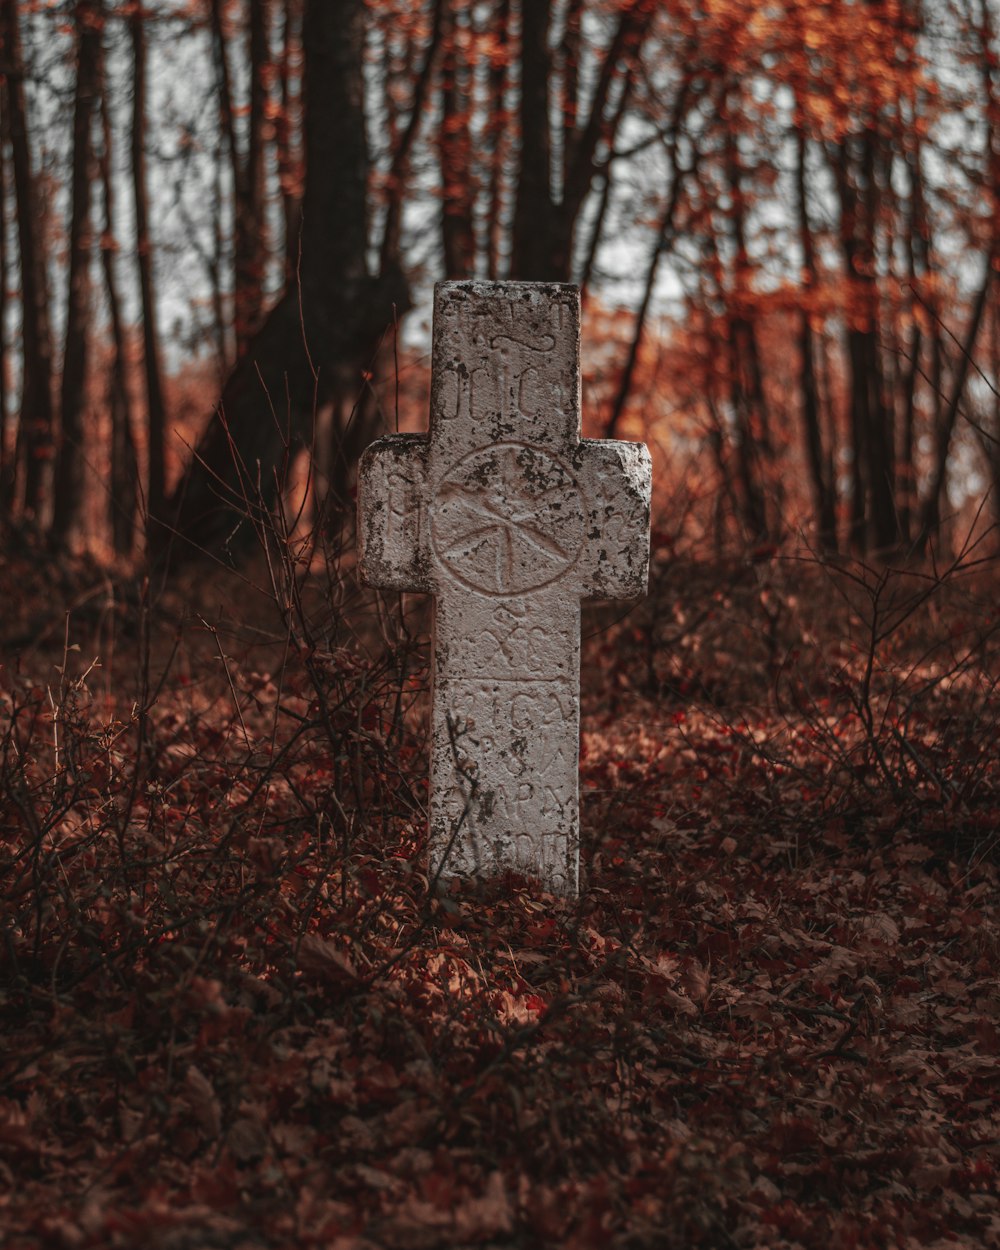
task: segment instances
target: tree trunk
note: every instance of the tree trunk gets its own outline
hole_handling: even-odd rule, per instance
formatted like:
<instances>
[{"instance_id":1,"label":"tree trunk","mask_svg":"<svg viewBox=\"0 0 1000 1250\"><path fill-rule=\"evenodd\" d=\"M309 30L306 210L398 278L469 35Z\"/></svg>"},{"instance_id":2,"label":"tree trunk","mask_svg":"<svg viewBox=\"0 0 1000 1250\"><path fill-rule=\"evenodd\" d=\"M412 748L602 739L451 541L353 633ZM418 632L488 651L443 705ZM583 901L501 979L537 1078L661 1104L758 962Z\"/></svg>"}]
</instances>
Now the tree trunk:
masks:
<instances>
[{"instance_id":1,"label":"tree trunk","mask_svg":"<svg viewBox=\"0 0 1000 1250\"><path fill-rule=\"evenodd\" d=\"M39 198L31 160L24 82L25 73L20 38L17 0L0 0L0 33L7 88L6 92L21 267L22 336L23 381L18 442L24 458L25 512L36 524L40 524L51 493L50 479L55 443L55 416L52 343L42 221Z\"/></svg>"},{"instance_id":2,"label":"tree trunk","mask_svg":"<svg viewBox=\"0 0 1000 1250\"><path fill-rule=\"evenodd\" d=\"M113 357L108 380L108 397L111 427L110 501L113 550L126 557L132 556L136 537L136 516L138 500L138 459L135 445L127 373L127 347L121 311L121 301L115 270L115 190L112 168L112 131L106 68L102 57L99 71L100 85L100 114L102 142L98 160L103 200L101 255L112 337Z\"/></svg>"},{"instance_id":3,"label":"tree trunk","mask_svg":"<svg viewBox=\"0 0 1000 1250\"><path fill-rule=\"evenodd\" d=\"M55 478L53 533L60 546L71 546L75 530L78 534L83 515L87 453L83 418L86 404L87 371L90 339L92 237L91 220L91 187L93 168L93 113L98 90L98 72L103 23L102 0L79 0L75 15L78 45L73 131L68 288L60 409L62 426Z\"/></svg>"},{"instance_id":4,"label":"tree trunk","mask_svg":"<svg viewBox=\"0 0 1000 1250\"><path fill-rule=\"evenodd\" d=\"M768 484L764 471L772 457L769 411L764 390L759 348L754 323L747 310L751 295L751 277L746 235L744 176L736 139L736 117L739 112L739 101L736 97L734 109L727 98L724 119L725 129L725 169L731 203L730 220L734 253L733 288L728 297L728 319L730 358L730 397L736 425L738 470L743 491L743 517L747 535L755 543L771 538L772 520L768 506Z\"/></svg>"},{"instance_id":5,"label":"tree trunk","mask_svg":"<svg viewBox=\"0 0 1000 1250\"><path fill-rule=\"evenodd\" d=\"M147 514L154 521L163 520L166 495L165 451L166 433L166 406L163 388L151 242L149 232L145 144L146 114L146 64L145 17L141 10L135 10L129 19L133 56L133 104L131 134L131 159L136 230L137 261L140 283L144 356L144 371L147 405L148 463Z\"/></svg>"},{"instance_id":6,"label":"tree trunk","mask_svg":"<svg viewBox=\"0 0 1000 1250\"><path fill-rule=\"evenodd\" d=\"M459 43L459 24L458 7L453 0L447 0L442 36L441 93L441 117L439 147L442 199L441 226L445 276L449 279L460 279L474 275L476 251L473 227L474 199L475 194L472 167L472 141L470 132L471 86L469 67Z\"/></svg>"},{"instance_id":7,"label":"tree trunk","mask_svg":"<svg viewBox=\"0 0 1000 1250\"><path fill-rule=\"evenodd\" d=\"M826 474L827 458L824 453L813 333L811 299L817 287L817 269L812 230L809 218L806 185L806 139L802 123L797 126L796 184L799 218L799 234L805 281L804 304L799 313L799 329L801 408L807 460L812 488L819 544L824 550L835 551L837 547L834 484Z\"/></svg>"},{"instance_id":8,"label":"tree trunk","mask_svg":"<svg viewBox=\"0 0 1000 1250\"><path fill-rule=\"evenodd\" d=\"M339 374L358 378L395 309L401 314L408 306L408 290L392 252L379 278L369 276L365 263L367 239L367 158L364 110L364 0L307 0L303 24L305 177L298 284L288 286L226 381L218 407L170 504L181 546L170 553L175 559L198 550L232 558L254 538L282 484L280 478L297 443L310 443L314 414L332 394ZM371 431L358 429L359 440Z\"/></svg>"},{"instance_id":9,"label":"tree trunk","mask_svg":"<svg viewBox=\"0 0 1000 1250\"><path fill-rule=\"evenodd\" d=\"M383 272L398 268L403 204L410 157L417 137L432 83L434 67L442 37L446 0L434 0L431 32L422 67L413 88L409 118L393 153L391 167L386 181L388 189L385 220L380 250L381 268ZM308 178L308 134L306 140L307 180ZM307 48L306 70L309 61ZM308 131L308 111L306 121Z\"/></svg>"},{"instance_id":10,"label":"tree trunk","mask_svg":"<svg viewBox=\"0 0 1000 1250\"><path fill-rule=\"evenodd\" d=\"M510 54L510 0L498 0L493 19L497 52L491 64L488 80L488 116L485 135L489 158L486 241L488 278L498 280L502 271L504 251L504 214L505 164L509 119L506 102Z\"/></svg>"},{"instance_id":11,"label":"tree trunk","mask_svg":"<svg viewBox=\"0 0 1000 1250\"><path fill-rule=\"evenodd\" d=\"M512 227L511 278L534 281L565 281L565 271L554 255L553 204L551 187L550 86L550 59L548 42L553 0L521 0L521 74L519 112L520 153L518 182Z\"/></svg>"},{"instance_id":12,"label":"tree trunk","mask_svg":"<svg viewBox=\"0 0 1000 1250\"><path fill-rule=\"evenodd\" d=\"M884 554L898 547L899 535L894 496L893 436L884 390L879 344L880 322L875 270L875 243L877 195L874 146L876 139L869 127L838 145L834 168L840 207L840 235L849 303L846 312L848 324L849 398L852 439L852 467L851 541L862 554L872 544ZM861 149L857 159L851 155L852 142Z\"/></svg>"},{"instance_id":13,"label":"tree trunk","mask_svg":"<svg viewBox=\"0 0 1000 1250\"><path fill-rule=\"evenodd\" d=\"M297 121L301 99L300 93L293 88L293 67L295 46L300 44L301 24L301 0L283 0L283 19L278 71L279 96L275 128L276 159L282 207L285 255L285 284L293 282L298 262L302 163Z\"/></svg>"},{"instance_id":14,"label":"tree trunk","mask_svg":"<svg viewBox=\"0 0 1000 1250\"><path fill-rule=\"evenodd\" d=\"M13 518L16 483L15 462L7 437L7 421L9 405L9 384L10 380L7 331L8 297L11 290L11 264L7 243L9 226L8 209L8 162L9 118L5 82L0 82L0 240L4 241L0 249L0 521L9 521Z\"/></svg>"},{"instance_id":15,"label":"tree trunk","mask_svg":"<svg viewBox=\"0 0 1000 1250\"><path fill-rule=\"evenodd\" d=\"M940 503L945 484L951 444L969 372L994 276L993 251L987 254L984 276L972 309L964 340L961 345L947 405L935 431L932 469L929 483L921 512L917 546L922 552L938 530L941 518Z\"/></svg>"},{"instance_id":16,"label":"tree trunk","mask_svg":"<svg viewBox=\"0 0 1000 1250\"><path fill-rule=\"evenodd\" d=\"M265 82L266 66L269 58L267 32L267 0L248 0L249 50L249 82L248 133L245 151L241 152L236 129L236 106L231 78L222 0L211 0L209 12L213 39L221 127L228 153L233 196L233 316L237 355L242 354L261 318L265 261L264 228L263 130L266 99Z\"/></svg>"}]
</instances>

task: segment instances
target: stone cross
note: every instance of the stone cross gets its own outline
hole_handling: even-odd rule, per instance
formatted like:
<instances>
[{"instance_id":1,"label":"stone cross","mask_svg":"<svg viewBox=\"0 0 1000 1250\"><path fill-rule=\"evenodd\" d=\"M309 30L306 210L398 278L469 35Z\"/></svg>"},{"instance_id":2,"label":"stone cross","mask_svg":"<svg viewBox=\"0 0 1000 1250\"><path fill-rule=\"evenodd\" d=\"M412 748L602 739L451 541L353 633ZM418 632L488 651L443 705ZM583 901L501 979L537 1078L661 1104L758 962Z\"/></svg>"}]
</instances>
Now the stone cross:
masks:
<instances>
[{"instance_id":1,"label":"stone cross","mask_svg":"<svg viewBox=\"0 0 1000 1250\"><path fill-rule=\"evenodd\" d=\"M579 871L579 683L581 598L628 599L645 593L648 572L651 463L645 444L580 439L580 309L578 288L559 284L466 281L439 283L435 290L429 435L397 434L379 439L363 454L359 483L359 562L362 579L376 587L434 594L430 803L430 869L441 876L491 876L510 870L536 877L555 893L577 894Z\"/></svg>"}]
</instances>

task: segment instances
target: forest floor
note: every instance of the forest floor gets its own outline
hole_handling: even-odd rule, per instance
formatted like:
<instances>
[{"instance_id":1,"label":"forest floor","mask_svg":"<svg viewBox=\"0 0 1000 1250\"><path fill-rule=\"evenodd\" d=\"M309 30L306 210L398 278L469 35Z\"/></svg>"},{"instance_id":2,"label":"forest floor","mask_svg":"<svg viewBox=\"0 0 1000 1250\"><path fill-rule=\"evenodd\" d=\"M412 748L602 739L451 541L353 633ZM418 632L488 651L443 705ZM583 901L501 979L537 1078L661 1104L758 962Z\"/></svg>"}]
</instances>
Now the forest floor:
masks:
<instances>
[{"instance_id":1,"label":"forest floor","mask_svg":"<svg viewBox=\"0 0 1000 1250\"><path fill-rule=\"evenodd\" d=\"M11 555L0 567L0 1029L0 1243L8 1250L432 1249L436 1247L788 1248L1000 1246L1000 695L1000 599L996 574L971 555L941 575L794 559L692 561L661 550L644 604L587 610L581 756L584 886L579 900L554 899L518 877L478 888L430 889L422 859L426 778L426 608L417 600L374 605L344 576L190 574L167 589Z\"/></svg>"}]
</instances>

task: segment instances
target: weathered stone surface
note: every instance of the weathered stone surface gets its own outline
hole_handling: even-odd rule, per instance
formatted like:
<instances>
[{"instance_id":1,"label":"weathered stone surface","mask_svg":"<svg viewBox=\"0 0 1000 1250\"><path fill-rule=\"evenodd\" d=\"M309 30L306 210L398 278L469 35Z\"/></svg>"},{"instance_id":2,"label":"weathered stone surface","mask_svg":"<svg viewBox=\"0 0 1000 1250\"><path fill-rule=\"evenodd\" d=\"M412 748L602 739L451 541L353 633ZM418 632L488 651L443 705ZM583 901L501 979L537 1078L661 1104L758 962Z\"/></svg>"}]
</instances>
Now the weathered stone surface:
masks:
<instances>
[{"instance_id":1,"label":"weathered stone surface","mask_svg":"<svg viewBox=\"0 0 1000 1250\"><path fill-rule=\"evenodd\" d=\"M435 595L430 830L431 871L444 875L490 875L513 869L537 877L554 891L571 895L578 890L579 835L578 786L580 599L631 598L645 593L649 556L650 458L644 444L580 439L579 296L576 287L555 284L459 282L438 284L435 291L430 436L394 435L375 442L362 457L359 487L360 570L365 582L382 588L426 592Z\"/></svg>"}]
</instances>

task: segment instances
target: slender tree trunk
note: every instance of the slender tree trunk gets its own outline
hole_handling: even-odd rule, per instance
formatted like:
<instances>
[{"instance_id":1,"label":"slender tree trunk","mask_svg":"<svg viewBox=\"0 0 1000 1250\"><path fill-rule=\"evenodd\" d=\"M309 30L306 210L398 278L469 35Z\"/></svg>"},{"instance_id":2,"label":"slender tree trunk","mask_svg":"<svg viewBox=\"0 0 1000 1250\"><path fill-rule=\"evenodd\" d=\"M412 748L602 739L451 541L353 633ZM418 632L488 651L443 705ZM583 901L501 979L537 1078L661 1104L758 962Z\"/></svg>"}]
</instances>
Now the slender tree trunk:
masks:
<instances>
[{"instance_id":1,"label":"slender tree trunk","mask_svg":"<svg viewBox=\"0 0 1000 1250\"><path fill-rule=\"evenodd\" d=\"M624 82L610 130L607 152L601 166L601 188L580 275L581 301L586 301L596 262L596 257L603 235L603 231L612 193L612 165L615 141L631 99L634 77L630 74ZM682 100L684 92L677 97Z\"/></svg>"},{"instance_id":2,"label":"slender tree trunk","mask_svg":"<svg viewBox=\"0 0 1000 1250\"><path fill-rule=\"evenodd\" d=\"M54 457L56 412L54 403L53 358L42 218L36 181L32 167L24 86L25 71L21 46L17 0L0 0L0 33L4 63L21 271L22 337L23 381L18 441L24 460L25 512L37 525L41 524L50 495L51 471Z\"/></svg>"},{"instance_id":3,"label":"slender tree trunk","mask_svg":"<svg viewBox=\"0 0 1000 1250\"><path fill-rule=\"evenodd\" d=\"M589 112L585 121L580 118L576 68L569 74L569 91L573 91L572 128L567 125L564 132L563 177L560 203L552 209L551 241L553 269L564 282L572 278L575 233L583 206L599 171L598 160L602 147L606 149L606 159L610 157L618 129L622 122L642 44L657 7L649 0L628 0L620 14L609 45L596 72ZM570 0L568 18L571 28L578 7ZM618 107L611 107L616 90L618 94Z\"/></svg>"},{"instance_id":4,"label":"slender tree trunk","mask_svg":"<svg viewBox=\"0 0 1000 1250\"><path fill-rule=\"evenodd\" d=\"M249 0L249 56L250 90L245 184L246 196L244 203L237 206L237 250L235 260L236 289L246 291L246 323L252 332L258 328L263 314L268 248L265 200L267 86L271 60L269 34L271 0Z\"/></svg>"},{"instance_id":5,"label":"slender tree trunk","mask_svg":"<svg viewBox=\"0 0 1000 1250\"><path fill-rule=\"evenodd\" d=\"M155 520L163 519L166 496L165 448L167 419L160 358L160 346L149 222L145 145L146 123L146 47L144 15L137 9L129 19L133 56L133 105L131 135L131 157L138 266L141 299L148 439L148 484L146 506L148 515Z\"/></svg>"},{"instance_id":6,"label":"slender tree trunk","mask_svg":"<svg viewBox=\"0 0 1000 1250\"><path fill-rule=\"evenodd\" d=\"M8 172L9 114L5 82L0 81L0 521L9 521L13 518L16 483L12 450L8 443L7 426L9 403L10 366L7 322L12 269L8 245L9 220L8 211Z\"/></svg>"},{"instance_id":7,"label":"slender tree trunk","mask_svg":"<svg viewBox=\"0 0 1000 1250\"><path fill-rule=\"evenodd\" d=\"M924 338L920 320L915 313L917 300L922 297L919 289L931 269L931 247L930 228L923 189L922 144L916 125L911 127L910 142L904 156L909 175L910 192L905 241L909 281L911 289L909 303L911 322L907 346L907 366L900 388L901 406L900 418L901 444L898 451L896 476L899 522L902 542L910 544L917 503L915 453L917 414L917 384L924 347ZM919 113L915 95L910 102L911 114L914 121ZM928 289L927 295L936 302L936 294Z\"/></svg>"},{"instance_id":8,"label":"slender tree trunk","mask_svg":"<svg viewBox=\"0 0 1000 1250\"><path fill-rule=\"evenodd\" d=\"M106 68L102 57L99 73L101 85L100 95L101 145L99 153L99 167L103 204L101 259L112 335L113 356L108 381L108 395L111 424L111 519L113 546L118 555L132 556L136 535L136 517L138 501L138 459L135 445L128 381L127 346L121 310L121 301L115 269L115 189L112 171L113 140Z\"/></svg>"},{"instance_id":9,"label":"slender tree trunk","mask_svg":"<svg viewBox=\"0 0 1000 1250\"><path fill-rule=\"evenodd\" d=\"M950 449L969 372L994 276L993 252L987 255L984 276L973 305L964 340L961 345L947 404L936 431L931 476L922 508L917 543L918 549L923 550L939 529L941 517L940 503L946 481Z\"/></svg>"},{"instance_id":10,"label":"slender tree trunk","mask_svg":"<svg viewBox=\"0 0 1000 1250\"><path fill-rule=\"evenodd\" d=\"M284 226L285 270L285 283L293 280L298 265L302 169L302 157L299 139L299 116L301 97L297 86L293 81L293 64L301 44L301 0L283 0L283 19L278 71L279 98L275 127L276 157Z\"/></svg>"},{"instance_id":11,"label":"slender tree trunk","mask_svg":"<svg viewBox=\"0 0 1000 1250\"><path fill-rule=\"evenodd\" d=\"M585 303L588 297L595 267L597 254L603 235L604 225L610 203L612 186L611 172L609 163L602 177L600 194L580 277L581 300Z\"/></svg>"},{"instance_id":12,"label":"slender tree trunk","mask_svg":"<svg viewBox=\"0 0 1000 1250\"><path fill-rule=\"evenodd\" d=\"M806 170L806 139L802 123L797 126L796 179L799 219L799 235L806 286L803 306L799 312L799 331L801 408L807 457L813 494L815 515L820 546L827 551L835 551L837 545L834 488L827 476L820 415L819 391L816 370L811 301L817 286L817 269L813 236L808 210Z\"/></svg>"},{"instance_id":13,"label":"slender tree trunk","mask_svg":"<svg viewBox=\"0 0 1000 1250\"><path fill-rule=\"evenodd\" d=\"M870 127L865 134L863 149L864 223L863 266L858 272L864 294L866 313L862 342L870 424L869 437L870 470L869 477L872 505L872 523L876 549L884 553L899 549L900 535L895 503L895 439L892 408L887 399L880 344L882 325L876 276L876 246L879 197L877 169L881 140Z\"/></svg>"},{"instance_id":14,"label":"slender tree trunk","mask_svg":"<svg viewBox=\"0 0 1000 1250\"><path fill-rule=\"evenodd\" d=\"M83 518L87 453L84 425L90 334L92 244L91 191L94 158L93 119L97 91L103 21L102 0L77 0L76 17L78 48L73 130L68 288L60 410L62 426L55 478L53 533L59 544L70 546Z\"/></svg>"},{"instance_id":15,"label":"slender tree trunk","mask_svg":"<svg viewBox=\"0 0 1000 1250\"><path fill-rule=\"evenodd\" d=\"M849 292L848 327L849 388L853 445L852 542L859 551L866 551L871 543L882 554L898 549L900 535L895 505L894 438L892 418L887 400L880 350L881 319L875 270L878 197L876 170L877 137L870 126L840 145L835 170L841 214L841 242ZM860 151L856 158L850 154L851 141Z\"/></svg>"},{"instance_id":16,"label":"slender tree trunk","mask_svg":"<svg viewBox=\"0 0 1000 1250\"><path fill-rule=\"evenodd\" d=\"M388 268L398 266L403 205L410 159L424 114L432 83L434 69L443 33L446 0L434 0L431 32L422 67L413 88L409 118L396 147L387 179L388 199L380 251L381 267L384 273Z\"/></svg>"},{"instance_id":17,"label":"slender tree trunk","mask_svg":"<svg viewBox=\"0 0 1000 1250\"><path fill-rule=\"evenodd\" d=\"M746 310L751 288L749 257L746 238L744 177L736 142L735 119L740 104L737 98L735 110L727 99L726 112L725 165L731 202L730 221L734 251L734 289L729 296L730 389L732 406L737 425L737 458L743 493L743 514L748 536L756 542L769 538L772 526L764 470L772 457L769 412L763 385L763 375L755 327Z\"/></svg>"},{"instance_id":18,"label":"slender tree trunk","mask_svg":"<svg viewBox=\"0 0 1000 1250\"><path fill-rule=\"evenodd\" d=\"M519 169L513 218L510 277L567 282L572 279L575 237L584 203L600 171L599 152L606 147L605 171L625 109L639 51L656 7L647 0L630 0L622 10L608 46L594 74L589 110L586 120L580 118L579 53L582 6L575 0L567 0L562 46L556 59L550 54L549 42L553 8L551 0L521 0L520 145ZM556 188L552 184L552 121L550 111L554 73L561 64L563 123L558 132L561 162ZM617 91L618 106L612 105Z\"/></svg>"},{"instance_id":19,"label":"slender tree trunk","mask_svg":"<svg viewBox=\"0 0 1000 1250\"><path fill-rule=\"evenodd\" d=\"M222 0L210 0L209 13L213 38L221 128L228 153L233 192L233 312L237 354L241 355L260 320L262 310L265 248L263 236L264 226L263 133L266 99L265 82L266 66L269 58L267 32L268 9L267 0L248 0L249 50L249 82L248 133L245 151L241 152L236 125L237 106L234 97Z\"/></svg>"},{"instance_id":20,"label":"slender tree trunk","mask_svg":"<svg viewBox=\"0 0 1000 1250\"><path fill-rule=\"evenodd\" d=\"M212 338L215 346L219 383L226 377L237 354L233 319L227 308L226 286L227 252L228 244L224 219L225 194L223 184L221 160L215 160L213 169L212 192L209 210L211 225L211 248L206 255L206 268L210 284L210 296L212 311Z\"/></svg>"},{"instance_id":21,"label":"slender tree trunk","mask_svg":"<svg viewBox=\"0 0 1000 1250\"><path fill-rule=\"evenodd\" d=\"M941 526L941 499L946 483L951 444L973 357L991 292L995 286L995 275L1000 253L1000 223L996 220L1000 209L1000 93L997 62L994 52L996 38L992 7L987 0L981 0L979 18L976 28L980 41L979 68L986 104L986 139L984 153L987 171L987 190L993 211L991 236L986 249L984 274L974 302L952 381L946 406L938 418L931 475L921 512L917 546L924 551ZM995 463L1000 463L994 447Z\"/></svg>"},{"instance_id":22,"label":"slender tree trunk","mask_svg":"<svg viewBox=\"0 0 1000 1250\"><path fill-rule=\"evenodd\" d=\"M497 52L492 62L488 80L488 115L486 138L489 155L487 199L487 271L490 280L497 280L501 276L504 251L503 205L505 182L505 164L509 119L506 100L510 54L510 0L497 0L493 21Z\"/></svg>"},{"instance_id":23,"label":"slender tree trunk","mask_svg":"<svg viewBox=\"0 0 1000 1250\"><path fill-rule=\"evenodd\" d=\"M550 79L549 31L552 13L552 0L520 0L521 35L519 120L520 148L519 173L512 228L511 278L535 281L564 281L564 273L554 256L553 205L551 186Z\"/></svg>"},{"instance_id":24,"label":"slender tree trunk","mask_svg":"<svg viewBox=\"0 0 1000 1250\"><path fill-rule=\"evenodd\" d=\"M450 280L474 275L476 251L473 224L475 189L472 168L472 142L470 130L471 86L468 64L460 44L458 7L453 0L446 0L442 42L441 73L441 118L439 148L442 191L441 225L445 275Z\"/></svg>"},{"instance_id":25,"label":"slender tree trunk","mask_svg":"<svg viewBox=\"0 0 1000 1250\"><path fill-rule=\"evenodd\" d=\"M562 187L566 186L571 176L571 167L577 135L580 110L580 67L582 43L583 0L565 0L562 35L560 45L562 140Z\"/></svg>"},{"instance_id":26,"label":"slender tree trunk","mask_svg":"<svg viewBox=\"0 0 1000 1250\"><path fill-rule=\"evenodd\" d=\"M604 438L614 438L632 390L646 325L656 285L657 275L662 258L670 249L675 233L675 223L685 179L685 172L679 166L677 141L686 90L682 90L674 116L670 152L672 172L670 192L665 202L648 265L643 294L637 314L632 338L620 381L604 433Z\"/></svg>"}]
</instances>

